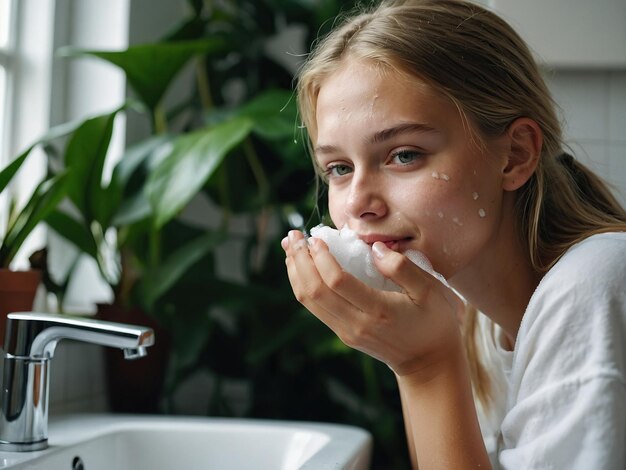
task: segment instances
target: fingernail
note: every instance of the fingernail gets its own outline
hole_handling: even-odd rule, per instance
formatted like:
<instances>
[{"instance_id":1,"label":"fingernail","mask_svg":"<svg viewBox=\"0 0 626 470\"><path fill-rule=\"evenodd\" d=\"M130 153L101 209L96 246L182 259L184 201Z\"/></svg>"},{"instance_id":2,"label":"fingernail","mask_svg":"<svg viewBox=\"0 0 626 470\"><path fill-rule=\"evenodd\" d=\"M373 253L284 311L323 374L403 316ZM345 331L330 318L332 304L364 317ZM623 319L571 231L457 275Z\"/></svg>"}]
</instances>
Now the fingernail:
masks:
<instances>
[{"instance_id":1,"label":"fingernail","mask_svg":"<svg viewBox=\"0 0 626 470\"><path fill-rule=\"evenodd\" d=\"M303 249L308 248L308 244L306 240L304 239L298 239L293 245L293 246L295 250L299 250Z\"/></svg>"},{"instance_id":2,"label":"fingernail","mask_svg":"<svg viewBox=\"0 0 626 470\"><path fill-rule=\"evenodd\" d=\"M288 237L284 237L281 241L281 247L285 250L287 250L289 245L289 242Z\"/></svg>"},{"instance_id":3,"label":"fingernail","mask_svg":"<svg viewBox=\"0 0 626 470\"><path fill-rule=\"evenodd\" d=\"M372 247L372 250L375 256L379 258L383 258L385 256L386 252L388 249L386 245L384 243L380 242L375 242Z\"/></svg>"},{"instance_id":4,"label":"fingernail","mask_svg":"<svg viewBox=\"0 0 626 470\"><path fill-rule=\"evenodd\" d=\"M312 238L309 238L308 242L312 251L318 251L320 246L319 241L317 238L310 237Z\"/></svg>"},{"instance_id":5,"label":"fingernail","mask_svg":"<svg viewBox=\"0 0 626 470\"><path fill-rule=\"evenodd\" d=\"M297 237L296 238L297 232L298 231L293 230L291 231L289 231L288 236L289 242L293 243L294 242L296 241Z\"/></svg>"}]
</instances>

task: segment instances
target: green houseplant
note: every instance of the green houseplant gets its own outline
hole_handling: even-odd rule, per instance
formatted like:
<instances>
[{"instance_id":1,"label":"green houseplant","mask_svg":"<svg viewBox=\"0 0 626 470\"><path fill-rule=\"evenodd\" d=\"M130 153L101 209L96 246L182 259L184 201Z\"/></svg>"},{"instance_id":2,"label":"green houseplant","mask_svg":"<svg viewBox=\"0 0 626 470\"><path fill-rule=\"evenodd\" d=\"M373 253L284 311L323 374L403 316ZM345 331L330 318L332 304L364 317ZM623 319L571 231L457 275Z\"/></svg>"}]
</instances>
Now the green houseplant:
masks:
<instances>
[{"instance_id":1,"label":"green houseplant","mask_svg":"<svg viewBox=\"0 0 626 470\"><path fill-rule=\"evenodd\" d=\"M62 158L73 179L68 194L74 208L71 212L55 211L47 219L51 227L97 260L104 278L112 285L118 303L142 308L171 335L172 345L163 411L177 413L175 394L185 380L202 370L212 378L206 412L210 415L315 420L351 423L369 429L375 437L375 461L390 469L408 466L395 379L386 366L348 349L295 301L286 277L280 240L290 227L311 226L317 203L314 176L306 156L292 93L293 72L271 58L265 45L280 32L277 25L301 27L306 45L330 26L329 20L346 2L269 1L241 0L215 3L192 0L190 17L159 42L134 46L122 51L64 51L64 55L98 58L121 68L153 131L146 139L130 147L116 166L110 181L104 184L101 174L115 112L86 121L74 136ZM166 109L163 98L177 72L196 57L196 81L188 96ZM213 229L190 223L179 214L196 198L212 200L220 209ZM245 282L223 278L218 269L219 250L234 242L241 248L236 267ZM116 231L113 251L117 256L112 270L106 263L107 231ZM237 402L228 391L233 383L245 385L246 398ZM232 219L244 220L245 229L232 231Z\"/></svg>"},{"instance_id":2,"label":"green houseplant","mask_svg":"<svg viewBox=\"0 0 626 470\"><path fill-rule=\"evenodd\" d=\"M31 309L37 289L41 280L41 273L39 269L33 269L18 271L11 269L11 264L25 241L32 232L56 207L66 194L68 179L67 171L54 175L50 175L38 183L23 205L18 204L15 198L8 195L9 207L6 224L0 239L0 343L4 341L6 315L14 311L25 311ZM20 154L0 171L0 194L7 190L22 167L35 148L41 147L70 132L76 124L70 123L52 129Z\"/></svg>"}]
</instances>

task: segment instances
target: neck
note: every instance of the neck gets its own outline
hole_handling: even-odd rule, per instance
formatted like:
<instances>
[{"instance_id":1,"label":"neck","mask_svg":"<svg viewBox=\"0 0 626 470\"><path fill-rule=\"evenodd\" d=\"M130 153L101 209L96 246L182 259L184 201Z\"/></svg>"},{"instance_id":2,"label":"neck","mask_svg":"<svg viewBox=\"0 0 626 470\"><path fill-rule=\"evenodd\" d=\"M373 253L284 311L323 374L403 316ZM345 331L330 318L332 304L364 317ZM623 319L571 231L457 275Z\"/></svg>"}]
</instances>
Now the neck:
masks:
<instances>
[{"instance_id":1,"label":"neck","mask_svg":"<svg viewBox=\"0 0 626 470\"><path fill-rule=\"evenodd\" d=\"M526 249L518 239L513 230L506 230L511 233L501 234L482 257L449 280L450 284L463 296L465 300L487 316L501 327L511 348L515 343L522 318L532 295L542 277L533 269Z\"/></svg>"}]
</instances>

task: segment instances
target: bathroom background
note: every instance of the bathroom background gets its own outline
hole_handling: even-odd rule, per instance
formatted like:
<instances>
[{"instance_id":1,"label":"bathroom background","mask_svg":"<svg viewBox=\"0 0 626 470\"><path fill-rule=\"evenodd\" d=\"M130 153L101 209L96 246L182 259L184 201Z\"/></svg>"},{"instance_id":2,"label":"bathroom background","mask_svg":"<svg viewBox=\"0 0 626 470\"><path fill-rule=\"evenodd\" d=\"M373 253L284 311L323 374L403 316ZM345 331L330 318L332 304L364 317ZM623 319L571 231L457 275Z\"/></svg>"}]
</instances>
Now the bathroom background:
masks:
<instances>
[{"instance_id":1,"label":"bathroom background","mask_svg":"<svg viewBox=\"0 0 626 470\"><path fill-rule=\"evenodd\" d=\"M87 49L114 50L159 41L189 15L189 6L203 2L180 0L18 0L0 0L0 163L1 167L45 132L48 127L112 110L132 94L121 70L102 60L60 57L56 52L67 44ZM393 397L393 378L375 363L352 354L310 324L276 326L271 318L279 313L258 306L258 326L268 323L268 351L253 343L263 336L253 336L248 345L256 347L256 374L270 374L274 384L251 380L240 371L227 370L233 355L246 354L241 343L229 344L227 335L194 337L202 345L191 348L197 355L169 379L168 397L163 399L164 411L188 414L254 415L263 417L332 420L334 411L338 421L365 415L357 424L368 428L376 422L375 436L386 442L378 453L391 455L403 432L399 422L399 408ZM614 186L619 199L626 204L626 4L621 0L561 0L516 2L512 0L483 1L511 21L532 46L543 63L547 81L561 110L567 141L577 157L591 165ZM50 402L51 414L109 411L102 348L62 341L52 362ZM293 74L312 34L287 8L288 4L316 5L320 17L310 21L326 28L342 2L268 1L258 3L277 6L269 30L275 30L260 43L248 42L285 71ZM63 309L70 313L95 313L95 303L111 301L111 288L101 280L94 260L80 256L65 294ZM229 221L230 238L214 252L215 275L232 283L245 283L250 277L241 268L248 249L238 236L249 232L250 217L235 214ZM60 279L74 263L78 252L55 232L41 228L29 239L14 267L27 267L29 254L47 242L51 273ZM151 132L149 121L135 112L117 116L106 167L109 173L126 146L144 140ZM201 228L214 229L223 213L207 197L197 196L185 209L179 218ZM165 95L165 105L176 106L196 84L195 63L188 64ZM19 196L46 172L46 157L42 152L29 161L14 189ZM46 310L58 309L55 298L40 291L36 307ZM224 93L235 102L244 85L233 79ZM205 315L228 330L229 321L218 308ZM248 8L256 2L224 1L236 16L238 8ZM261 286L276 288L280 294L285 279L275 278ZM294 183L312 190L313 180L306 174ZM251 394L261 389L268 397L251 405ZM271 348L280 348L281 337L291 362ZM302 221L293 220L293 210L291 224L305 223L311 214L301 211ZM286 405L272 410L272 400ZM5 224L5 210L0 211L0 222ZM271 226L269 232L282 229L280 224ZM220 345L205 345L213 337ZM200 297L209 295L202 291L191 294ZM372 404L388 401L384 408ZM175 360L181 363L180 349ZM263 360L276 362L269 367ZM6 207L6 194L0 201Z\"/></svg>"}]
</instances>

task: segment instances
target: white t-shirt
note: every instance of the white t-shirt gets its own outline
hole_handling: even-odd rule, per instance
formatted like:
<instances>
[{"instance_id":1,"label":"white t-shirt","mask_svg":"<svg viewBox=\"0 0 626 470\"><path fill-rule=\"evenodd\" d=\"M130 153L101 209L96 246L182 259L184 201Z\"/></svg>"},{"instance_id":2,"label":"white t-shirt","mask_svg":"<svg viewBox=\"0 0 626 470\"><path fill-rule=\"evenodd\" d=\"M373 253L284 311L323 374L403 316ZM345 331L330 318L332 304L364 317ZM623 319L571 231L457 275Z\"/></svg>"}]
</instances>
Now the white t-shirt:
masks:
<instances>
[{"instance_id":1,"label":"white t-shirt","mask_svg":"<svg viewBox=\"0 0 626 470\"><path fill-rule=\"evenodd\" d=\"M626 233L607 233L590 237L571 248L544 277L531 298L521 323L513 353L496 346L488 357L503 373L496 381L496 391L503 390L507 400L496 401L490 414L479 413L487 447L495 445L492 460L493 468L512 469L555 469L559 470L626 469Z\"/></svg>"}]
</instances>

